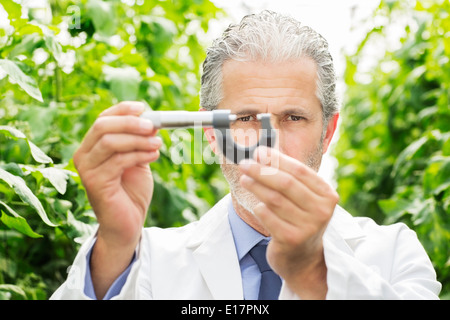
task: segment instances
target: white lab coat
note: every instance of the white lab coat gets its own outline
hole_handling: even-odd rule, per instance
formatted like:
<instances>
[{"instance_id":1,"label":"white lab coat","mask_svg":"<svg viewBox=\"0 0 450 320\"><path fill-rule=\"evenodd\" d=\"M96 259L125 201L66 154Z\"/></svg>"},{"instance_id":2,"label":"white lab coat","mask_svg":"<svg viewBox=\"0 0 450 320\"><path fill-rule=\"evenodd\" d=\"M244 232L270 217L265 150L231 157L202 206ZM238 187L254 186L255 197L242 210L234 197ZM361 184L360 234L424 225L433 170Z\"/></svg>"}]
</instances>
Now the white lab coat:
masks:
<instances>
[{"instance_id":1,"label":"white lab coat","mask_svg":"<svg viewBox=\"0 0 450 320\"><path fill-rule=\"evenodd\" d=\"M120 293L115 299L243 299L242 279L234 242L227 215L227 209L230 199L229 195L220 201L198 221L179 228L147 228L143 230L141 240L137 250L137 258ZM338 206L323 236L328 288L327 299L437 299L442 285L436 281L436 274L426 253L413 231L403 224L396 224L389 226L379 226L368 218L355 218ZM52 295L51 299L89 299L83 292L86 267L86 256L94 240L92 238L82 246L71 268L67 279L61 287ZM283 282L279 299L299 299Z\"/></svg>"}]
</instances>

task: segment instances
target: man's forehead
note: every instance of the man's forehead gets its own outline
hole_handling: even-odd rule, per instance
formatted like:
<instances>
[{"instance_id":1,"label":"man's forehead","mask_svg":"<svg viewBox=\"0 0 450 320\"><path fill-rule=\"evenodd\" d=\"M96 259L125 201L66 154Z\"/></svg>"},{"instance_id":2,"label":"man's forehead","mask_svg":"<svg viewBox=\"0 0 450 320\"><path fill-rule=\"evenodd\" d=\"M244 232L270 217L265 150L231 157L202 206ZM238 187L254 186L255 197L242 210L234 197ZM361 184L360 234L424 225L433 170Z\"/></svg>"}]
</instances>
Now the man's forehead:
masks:
<instances>
[{"instance_id":1,"label":"man's forehead","mask_svg":"<svg viewBox=\"0 0 450 320\"><path fill-rule=\"evenodd\" d=\"M275 98L281 94L287 96L298 94L315 93L317 86L317 70L315 62L307 57L299 60L279 63L268 63L256 61L237 61L231 60L226 62L223 67L223 84L224 94L228 94L232 91L238 90L252 96L256 91L260 97Z\"/></svg>"},{"instance_id":2,"label":"man's forehead","mask_svg":"<svg viewBox=\"0 0 450 320\"><path fill-rule=\"evenodd\" d=\"M223 73L250 73L248 74L262 77L277 74L281 76L289 71L293 71L293 66L298 70L302 70L306 72L310 72L317 73L317 66L314 60L309 57L305 56L295 59L278 62L274 62L259 60L255 60L243 61L230 59L224 62L222 69Z\"/></svg>"},{"instance_id":3,"label":"man's forehead","mask_svg":"<svg viewBox=\"0 0 450 320\"><path fill-rule=\"evenodd\" d=\"M321 106L316 94L317 84L317 70L314 61L308 58L303 58L294 62L276 63L276 64L257 61L227 61L223 69L223 99L226 105L220 106L234 109L235 112L252 114L256 113L265 112L283 113L288 110L294 111L296 110L298 114L310 112L311 107Z\"/></svg>"}]
</instances>

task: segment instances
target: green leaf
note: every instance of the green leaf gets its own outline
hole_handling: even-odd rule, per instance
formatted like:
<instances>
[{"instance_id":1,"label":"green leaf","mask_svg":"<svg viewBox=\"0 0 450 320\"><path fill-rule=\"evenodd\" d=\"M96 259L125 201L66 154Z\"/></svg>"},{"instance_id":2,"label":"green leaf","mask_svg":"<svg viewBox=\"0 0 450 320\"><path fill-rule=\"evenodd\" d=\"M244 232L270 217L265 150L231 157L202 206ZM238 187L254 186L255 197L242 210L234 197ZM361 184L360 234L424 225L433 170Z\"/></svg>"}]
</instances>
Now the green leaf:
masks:
<instances>
[{"instance_id":1,"label":"green leaf","mask_svg":"<svg viewBox=\"0 0 450 320\"><path fill-rule=\"evenodd\" d=\"M8 18L11 19L20 19L21 15L21 5L11 0L2 0L1 4L8 14Z\"/></svg>"},{"instance_id":2,"label":"green leaf","mask_svg":"<svg viewBox=\"0 0 450 320\"><path fill-rule=\"evenodd\" d=\"M1 201L0 200L0 205L4 207L9 213L15 217L19 217L21 216L5 203Z\"/></svg>"},{"instance_id":3,"label":"green leaf","mask_svg":"<svg viewBox=\"0 0 450 320\"><path fill-rule=\"evenodd\" d=\"M67 186L67 181L69 177L68 175L68 171L65 170L52 167L48 167L50 168L39 169L39 170L45 178L47 178L50 182L60 194L65 194Z\"/></svg>"},{"instance_id":4,"label":"green leaf","mask_svg":"<svg viewBox=\"0 0 450 320\"><path fill-rule=\"evenodd\" d=\"M27 138L22 132L15 128L8 126L0 126L0 133L2 133L14 139L25 139L29 146L31 154L35 161L45 164L48 163L53 163L52 159L46 155L43 151L28 139Z\"/></svg>"},{"instance_id":5,"label":"green leaf","mask_svg":"<svg viewBox=\"0 0 450 320\"><path fill-rule=\"evenodd\" d=\"M47 48L51 53L55 59L58 64L58 66L62 66L64 63L63 59L64 57L62 52L62 48L60 43L58 42L53 34L48 34L44 36L45 43Z\"/></svg>"},{"instance_id":6,"label":"green leaf","mask_svg":"<svg viewBox=\"0 0 450 320\"><path fill-rule=\"evenodd\" d=\"M405 163L406 162L411 160L420 149L423 145L424 145L429 141L429 137L427 136L423 136L406 147L400 154L397 159L395 163L392 171L392 175L395 176Z\"/></svg>"},{"instance_id":7,"label":"green leaf","mask_svg":"<svg viewBox=\"0 0 450 320\"><path fill-rule=\"evenodd\" d=\"M37 168L30 166L25 165L21 165L22 168L31 172L40 172L44 178L48 179L49 181L55 188L60 194L65 194L67 187L67 181L70 175L75 175L74 173L68 170L53 167L41 168Z\"/></svg>"},{"instance_id":8,"label":"green leaf","mask_svg":"<svg viewBox=\"0 0 450 320\"><path fill-rule=\"evenodd\" d=\"M80 236L74 239L74 241L80 244L84 243L87 239L90 236L95 232L97 228L96 225L89 224L82 221L76 219L70 210L68 211L67 212L67 221L68 225L72 227L77 231Z\"/></svg>"},{"instance_id":9,"label":"green leaf","mask_svg":"<svg viewBox=\"0 0 450 320\"><path fill-rule=\"evenodd\" d=\"M35 80L29 76L24 73L13 61L6 59L0 59L0 69L4 71L5 73L9 75L9 79L11 83L16 83L26 92L32 97L38 101L43 102L42 95L38 86Z\"/></svg>"},{"instance_id":10,"label":"green leaf","mask_svg":"<svg viewBox=\"0 0 450 320\"><path fill-rule=\"evenodd\" d=\"M33 157L37 162L42 163L53 163L52 159L45 154L42 150L29 140L27 138L27 142L30 148L31 153Z\"/></svg>"},{"instance_id":11,"label":"green leaf","mask_svg":"<svg viewBox=\"0 0 450 320\"><path fill-rule=\"evenodd\" d=\"M89 0L86 5L87 9L87 14L92 20L96 31L99 35L107 37L115 34L116 28L116 20L115 15L114 8L112 3L99 0Z\"/></svg>"},{"instance_id":12,"label":"green leaf","mask_svg":"<svg viewBox=\"0 0 450 320\"><path fill-rule=\"evenodd\" d=\"M34 208L43 221L45 223L50 226L54 227L58 225L51 222L48 217L42 205L39 200L28 187L23 179L17 176L13 175L6 171L0 168L0 180L4 181L12 188L13 188L16 193L21 199L23 201L28 204L33 208Z\"/></svg>"},{"instance_id":13,"label":"green leaf","mask_svg":"<svg viewBox=\"0 0 450 320\"><path fill-rule=\"evenodd\" d=\"M38 33L31 33L33 34L28 34L24 35L21 42L14 46L14 47L8 55L11 58L17 57L19 55L23 53L33 52L38 45L41 40L41 38ZM42 31L39 27L35 26L38 29Z\"/></svg>"},{"instance_id":14,"label":"green leaf","mask_svg":"<svg viewBox=\"0 0 450 320\"><path fill-rule=\"evenodd\" d=\"M390 221L397 221L405 214L406 214L408 209L410 205L410 201L404 199L390 198L392 199L388 199L380 200L379 199L378 204L384 213L388 216Z\"/></svg>"},{"instance_id":15,"label":"green leaf","mask_svg":"<svg viewBox=\"0 0 450 320\"><path fill-rule=\"evenodd\" d=\"M22 288L16 285L8 284L0 284L0 291L5 291L14 293L20 295L22 298L27 299L26 294Z\"/></svg>"},{"instance_id":16,"label":"green leaf","mask_svg":"<svg viewBox=\"0 0 450 320\"><path fill-rule=\"evenodd\" d=\"M402 198L394 197L392 198L378 201L378 204L383 211L387 215L386 223L389 224L399 221L404 215L409 214L412 216L413 223L416 225L422 223L429 218L430 208L433 204L433 199L425 199L415 198L413 201Z\"/></svg>"},{"instance_id":17,"label":"green leaf","mask_svg":"<svg viewBox=\"0 0 450 320\"><path fill-rule=\"evenodd\" d=\"M446 190L449 190L450 186L450 156L436 156L431 159L429 166L425 170L423 178L423 186L426 194L432 194L437 195Z\"/></svg>"},{"instance_id":18,"label":"green leaf","mask_svg":"<svg viewBox=\"0 0 450 320\"><path fill-rule=\"evenodd\" d=\"M17 216L12 217L8 215L1 210L0 210L2 214L0 218L0 222L1 221L7 226L12 229L14 229L25 235L26 235L32 238L38 238L43 237L43 236L33 231L27 222L23 217L17 215ZM0 204L6 205L5 204L0 202ZM12 210L11 208L8 209Z\"/></svg>"},{"instance_id":19,"label":"green leaf","mask_svg":"<svg viewBox=\"0 0 450 320\"><path fill-rule=\"evenodd\" d=\"M114 68L106 65L103 69L103 72L105 76L105 79L110 85L111 90L119 101L123 101L136 100L139 91L139 87L141 82L141 78L139 73L136 69L132 67L118 68Z\"/></svg>"}]
</instances>

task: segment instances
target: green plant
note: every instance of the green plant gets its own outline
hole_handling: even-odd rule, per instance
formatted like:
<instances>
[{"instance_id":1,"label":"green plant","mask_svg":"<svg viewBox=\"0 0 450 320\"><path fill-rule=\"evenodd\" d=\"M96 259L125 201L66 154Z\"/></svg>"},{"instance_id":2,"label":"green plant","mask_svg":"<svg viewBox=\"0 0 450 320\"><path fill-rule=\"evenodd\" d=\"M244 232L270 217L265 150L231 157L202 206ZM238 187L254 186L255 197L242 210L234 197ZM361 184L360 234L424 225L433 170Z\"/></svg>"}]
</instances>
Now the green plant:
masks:
<instances>
[{"instance_id":1,"label":"green plant","mask_svg":"<svg viewBox=\"0 0 450 320\"><path fill-rule=\"evenodd\" d=\"M200 65L204 58L205 36L209 20L223 13L208 0L184 1L150 1L51 0L41 8L22 6L12 0L2 0L0 8L8 17L0 27L0 299L46 299L64 280L80 244L95 228L95 218L71 159L81 140L100 112L122 100L137 100L145 102L154 109L178 109L197 110L199 106L198 90ZM155 178L155 193L146 224L165 227L181 225L198 217L228 191L217 165L174 163L171 159L173 133L161 131L161 135L165 143L160 159L151 165ZM203 151L193 148L192 154Z\"/></svg>"},{"instance_id":2,"label":"green plant","mask_svg":"<svg viewBox=\"0 0 450 320\"><path fill-rule=\"evenodd\" d=\"M339 163L337 178L342 204L356 215L370 216L380 223L404 222L416 231L432 261L443 286L442 298L450 298L450 72L450 16L450 4L448 0L436 1L382 1L371 21L376 24L359 45L356 52L347 56L347 66L345 75L346 95L341 114L343 119L340 138L334 151ZM367 69L368 62L372 67Z\"/></svg>"}]
</instances>

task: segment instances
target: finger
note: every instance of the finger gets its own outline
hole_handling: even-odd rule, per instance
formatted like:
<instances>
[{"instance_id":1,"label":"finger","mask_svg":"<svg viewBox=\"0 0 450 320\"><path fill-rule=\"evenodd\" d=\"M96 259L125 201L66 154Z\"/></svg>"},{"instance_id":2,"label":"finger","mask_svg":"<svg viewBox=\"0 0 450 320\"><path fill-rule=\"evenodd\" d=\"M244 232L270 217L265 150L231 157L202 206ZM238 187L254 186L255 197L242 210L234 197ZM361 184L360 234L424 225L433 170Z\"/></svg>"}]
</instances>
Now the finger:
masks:
<instances>
[{"instance_id":1,"label":"finger","mask_svg":"<svg viewBox=\"0 0 450 320\"><path fill-rule=\"evenodd\" d=\"M116 154L105 162L102 166L102 169L106 171L111 170L112 175L120 177L125 170L136 166L144 164L148 164L155 161L159 158L159 150L152 152L142 152L140 151L136 152L124 153L120 153Z\"/></svg>"},{"instance_id":2,"label":"finger","mask_svg":"<svg viewBox=\"0 0 450 320\"><path fill-rule=\"evenodd\" d=\"M249 160L239 165L241 172L255 181L255 183L261 184L267 188L267 194L261 193L261 201L266 203L269 201L268 196L272 195L272 191L276 191L281 196L289 200L298 207L306 211L310 212L314 211L314 206L322 199L312 191L305 185L290 174L281 170L276 170L276 173L269 175L260 174L266 167L252 160ZM273 203L277 200L274 196Z\"/></svg>"},{"instance_id":3,"label":"finger","mask_svg":"<svg viewBox=\"0 0 450 320\"><path fill-rule=\"evenodd\" d=\"M305 219L309 219L309 215L294 203L279 192L257 182L251 178L245 175L240 177L240 182L242 186L253 194L262 202L277 216L281 219L293 225L300 226L304 224Z\"/></svg>"},{"instance_id":4,"label":"finger","mask_svg":"<svg viewBox=\"0 0 450 320\"><path fill-rule=\"evenodd\" d=\"M280 170L288 173L305 185L315 193L319 195L325 196L333 191L330 185L319 176L316 171L299 161L282 153L278 150L273 148L268 148L264 146L259 146L255 152L255 160L260 163ZM271 172L278 172L276 170Z\"/></svg>"},{"instance_id":5,"label":"finger","mask_svg":"<svg viewBox=\"0 0 450 320\"><path fill-rule=\"evenodd\" d=\"M298 233L299 229L294 225L284 220L279 218L267 205L263 203L259 203L254 209L254 214L260 221L263 226L269 233L272 238L278 241L282 241L283 238L292 239L294 235Z\"/></svg>"},{"instance_id":6,"label":"finger","mask_svg":"<svg viewBox=\"0 0 450 320\"><path fill-rule=\"evenodd\" d=\"M122 116L103 116L98 118L90 129L83 141L83 142L80 148L82 152L89 152L102 137L103 135L113 133L121 133L148 136L157 134L157 131L150 120L139 118L135 116L126 115Z\"/></svg>"},{"instance_id":7,"label":"finger","mask_svg":"<svg viewBox=\"0 0 450 320\"><path fill-rule=\"evenodd\" d=\"M138 116L144 112L145 108L145 104L141 102L133 101L123 101L118 104L111 107L105 110L99 115L100 117L104 116L123 115L131 115Z\"/></svg>"},{"instance_id":8,"label":"finger","mask_svg":"<svg viewBox=\"0 0 450 320\"><path fill-rule=\"evenodd\" d=\"M117 153L126 153L138 151L149 152L153 152L159 149L162 145L162 141L160 137L150 136L151 137L128 134L107 134L102 136L86 156L85 161L86 165L85 169L95 168Z\"/></svg>"},{"instance_id":9,"label":"finger","mask_svg":"<svg viewBox=\"0 0 450 320\"><path fill-rule=\"evenodd\" d=\"M118 153L108 159L99 166L90 170L84 171L84 181L94 181L97 186L107 186L110 182L120 178L125 170L134 167L142 165L147 165L151 162L156 161L159 157L159 150L152 152L143 152L141 151L125 153Z\"/></svg>"}]
</instances>

